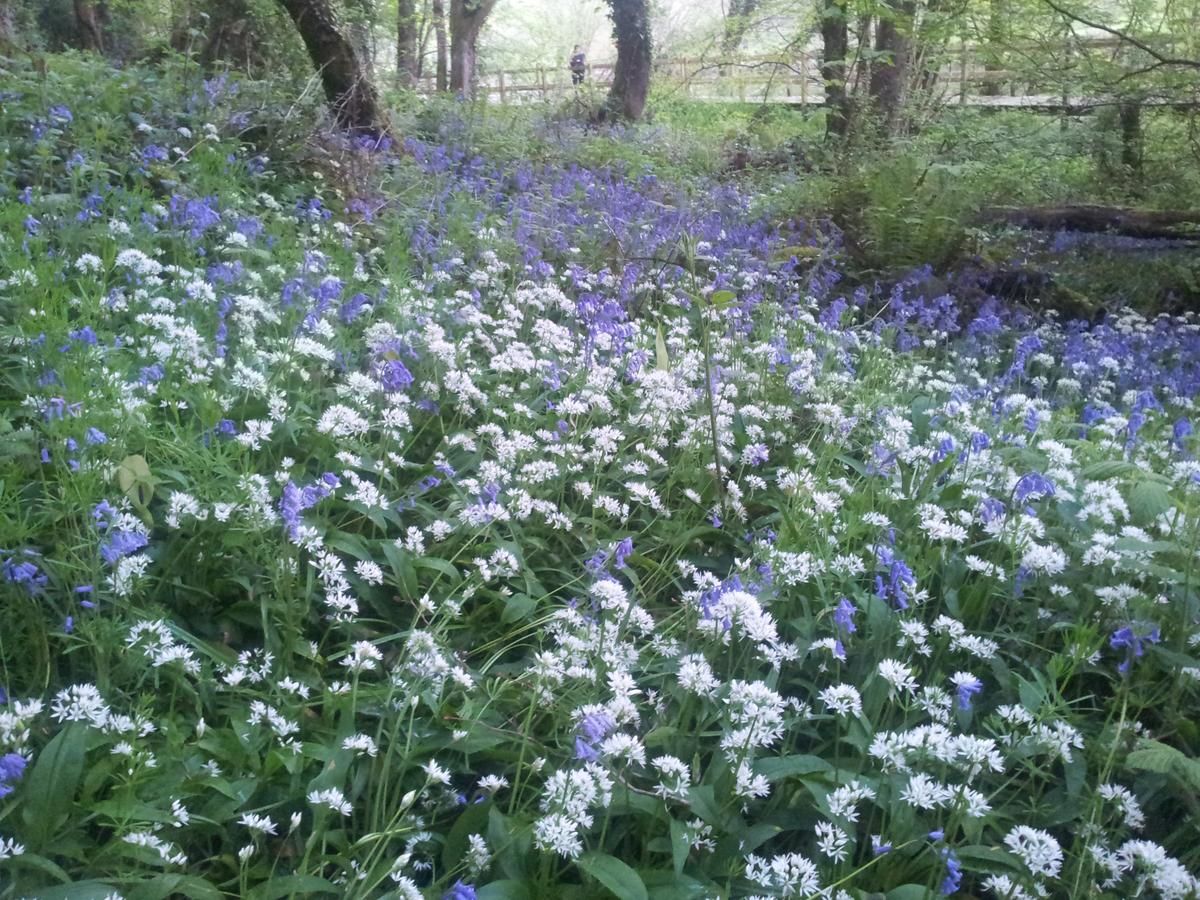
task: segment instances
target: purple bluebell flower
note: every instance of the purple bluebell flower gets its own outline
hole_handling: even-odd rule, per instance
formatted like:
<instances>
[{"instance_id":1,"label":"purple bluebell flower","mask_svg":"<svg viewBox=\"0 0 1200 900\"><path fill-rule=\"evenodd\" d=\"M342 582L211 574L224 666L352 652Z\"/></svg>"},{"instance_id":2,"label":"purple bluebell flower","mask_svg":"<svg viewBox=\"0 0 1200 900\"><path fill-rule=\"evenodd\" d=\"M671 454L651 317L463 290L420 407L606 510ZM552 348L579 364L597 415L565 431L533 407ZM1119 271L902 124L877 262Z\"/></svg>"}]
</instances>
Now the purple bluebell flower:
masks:
<instances>
[{"instance_id":1,"label":"purple bluebell flower","mask_svg":"<svg viewBox=\"0 0 1200 900\"><path fill-rule=\"evenodd\" d=\"M476 900L477 895L475 887L458 879L451 888L443 895L442 900Z\"/></svg>"},{"instance_id":2,"label":"purple bluebell flower","mask_svg":"<svg viewBox=\"0 0 1200 900\"><path fill-rule=\"evenodd\" d=\"M1135 660L1143 657L1146 644L1156 644L1160 642L1160 631L1158 627L1153 627L1149 631L1139 634L1132 624L1116 630L1110 638L1110 646L1114 649L1125 649L1125 659L1118 665L1118 671L1123 675L1129 674Z\"/></svg>"},{"instance_id":3,"label":"purple bluebell flower","mask_svg":"<svg viewBox=\"0 0 1200 900\"><path fill-rule=\"evenodd\" d=\"M110 532L107 540L100 546L100 554L107 565L114 566L120 559L135 553L145 547L149 541L145 534L129 530L119 529Z\"/></svg>"},{"instance_id":4,"label":"purple bluebell flower","mask_svg":"<svg viewBox=\"0 0 1200 900\"><path fill-rule=\"evenodd\" d=\"M1017 502L1022 504L1031 499L1038 499L1055 495L1055 484L1040 472L1029 472L1020 478L1015 487L1015 497Z\"/></svg>"},{"instance_id":5,"label":"purple bluebell flower","mask_svg":"<svg viewBox=\"0 0 1200 900\"><path fill-rule=\"evenodd\" d=\"M857 632L857 628L854 621L857 610L854 604L845 597L841 597L834 612L833 620L837 629L847 635Z\"/></svg>"},{"instance_id":6,"label":"purple bluebell flower","mask_svg":"<svg viewBox=\"0 0 1200 900\"><path fill-rule=\"evenodd\" d=\"M8 753L0 757L0 800L15 791L14 784L22 779L27 765L27 760L21 755L14 753Z\"/></svg>"},{"instance_id":7,"label":"purple bluebell flower","mask_svg":"<svg viewBox=\"0 0 1200 900\"><path fill-rule=\"evenodd\" d=\"M963 873L962 869L957 856L951 848L943 848L941 856L946 866L946 873L940 887L941 894L948 896L954 894L960 889Z\"/></svg>"},{"instance_id":8,"label":"purple bluebell flower","mask_svg":"<svg viewBox=\"0 0 1200 900\"><path fill-rule=\"evenodd\" d=\"M959 673L953 678L956 696L959 708L963 710L970 710L973 697L981 692L983 688L983 682L969 673Z\"/></svg>"}]
</instances>

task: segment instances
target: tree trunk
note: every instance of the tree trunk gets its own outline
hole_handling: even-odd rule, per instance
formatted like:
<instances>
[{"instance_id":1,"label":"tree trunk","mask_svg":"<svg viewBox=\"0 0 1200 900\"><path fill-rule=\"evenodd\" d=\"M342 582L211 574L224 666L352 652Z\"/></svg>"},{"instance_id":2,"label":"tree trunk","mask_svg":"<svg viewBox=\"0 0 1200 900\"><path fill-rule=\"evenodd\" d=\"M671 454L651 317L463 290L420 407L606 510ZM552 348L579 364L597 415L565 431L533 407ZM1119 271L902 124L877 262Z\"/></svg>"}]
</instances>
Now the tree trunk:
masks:
<instances>
[{"instance_id":1,"label":"tree trunk","mask_svg":"<svg viewBox=\"0 0 1200 900\"><path fill-rule=\"evenodd\" d=\"M361 66L350 43L338 29L328 0L278 0L295 23L311 59L320 76L325 94L338 124L349 131L380 134L384 129L375 89Z\"/></svg>"},{"instance_id":2,"label":"tree trunk","mask_svg":"<svg viewBox=\"0 0 1200 900\"><path fill-rule=\"evenodd\" d=\"M345 32L366 79L373 83L375 54L374 35L375 31L374 0L357 0L358 12L346 25Z\"/></svg>"},{"instance_id":3,"label":"tree trunk","mask_svg":"<svg viewBox=\"0 0 1200 900\"><path fill-rule=\"evenodd\" d=\"M73 4L81 48L85 50L102 54L104 50L103 30L96 9L89 0L74 0Z\"/></svg>"},{"instance_id":4,"label":"tree trunk","mask_svg":"<svg viewBox=\"0 0 1200 900\"><path fill-rule=\"evenodd\" d=\"M434 23L436 50L436 90L443 93L449 89L448 74L448 48L444 0L432 0L432 14Z\"/></svg>"},{"instance_id":5,"label":"tree trunk","mask_svg":"<svg viewBox=\"0 0 1200 900\"><path fill-rule=\"evenodd\" d=\"M826 115L826 137L833 139L840 139L847 136L850 120L849 95L847 85L847 57L849 46L849 35L845 0L826 0L821 11L820 28L823 48L820 70L824 84Z\"/></svg>"},{"instance_id":6,"label":"tree trunk","mask_svg":"<svg viewBox=\"0 0 1200 900\"><path fill-rule=\"evenodd\" d=\"M725 18L722 42L722 56L729 57L738 52L751 23L751 18L756 11L760 0L731 0L729 11Z\"/></svg>"},{"instance_id":7,"label":"tree trunk","mask_svg":"<svg viewBox=\"0 0 1200 900\"><path fill-rule=\"evenodd\" d=\"M869 84L869 96L879 135L886 138L895 136L901 129L912 58L913 44L911 33L915 8L914 0L905 0L897 5L877 23L875 49L879 57L872 66Z\"/></svg>"},{"instance_id":8,"label":"tree trunk","mask_svg":"<svg viewBox=\"0 0 1200 900\"><path fill-rule=\"evenodd\" d=\"M396 55L397 81L401 87L413 87L419 75L418 35L418 20L415 0L398 0L397 9L397 32Z\"/></svg>"},{"instance_id":9,"label":"tree trunk","mask_svg":"<svg viewBox=\"0 0 1200 900\"><path fill-rule=\"evenodd\" d=\"M1109 232L1132 237L1190 239L1200 236L1200 210L1170 210L1164 211L1084 205L1080 206L1007 208L1003 207L984 208L974 219L978 224L1002 224L1023 229L1098 233Z\"/></svg>"},{"instance_id":10,"label":"tree trunk","mask_svg":"<svg viewBox=\"0 0 1200 900\"><path fill-rule=\"evenodd\" d=\"M451 0L450 11L450 91L470 96L474 96L478 36L486 19L498 0Z\"/></svg>"},{"instance_id":11,"label":"tree trunk","mask_svg":"<svg viewBox=\"0 0 1200 900\"><path fill-rule=\"evenodd\" d=\"M13 0L0 0L0 52L5 52L15 47L16 43L16 35L15 12L13 8Z\"/></svg>"},{"instance_id":12,"label":"tree trunk","mask_svg":"<svg viewBox=\"0 0 1200 900\"><path fill-rule=\"evenodd\" d=\"M1003 84L997 75L1003 68L1001 52L1006 42L1006 11L1003 0L990 0L988 7L988 16L986 34L987 41L985 63L985 79L981 87L981 94L985 96L1000 96L1003 92Z\"/></svg>"},{"instance_id":13,"label":"tree trunk","mask_svg":"<svg viewBox=\"0 0 1200 900\"><path fill-rule=\"evenodd\" d=\"M652 50L650 23L646 0L608 0L617 50L617 59L607 105L612 112L630 120L640 119L644 111L651 76Z\"/></svg>"},{"instance_id":14,"label":"tree trunk","mask_svg":"<svg viewBox=\"0 0 1200 900\"><path fill-rule=\"evenodd\" d=\"M1119 104L1118 113L1121 135L1121 163L1133 181L1141 180L1144 147L1141 117L1141 104L1135 100L1126 100Z\"/></svg>"}]
</instances>

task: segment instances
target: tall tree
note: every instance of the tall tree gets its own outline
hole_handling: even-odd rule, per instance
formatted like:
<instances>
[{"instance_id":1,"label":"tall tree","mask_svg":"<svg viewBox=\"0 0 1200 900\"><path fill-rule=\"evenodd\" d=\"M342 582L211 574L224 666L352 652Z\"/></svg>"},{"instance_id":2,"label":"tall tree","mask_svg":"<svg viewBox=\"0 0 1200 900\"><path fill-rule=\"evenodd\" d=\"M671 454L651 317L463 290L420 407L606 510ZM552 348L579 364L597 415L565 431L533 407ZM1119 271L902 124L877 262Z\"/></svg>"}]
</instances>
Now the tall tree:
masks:
<instances>
[{"instance_id":1,"label":"tall tree","mask_svg":"<svg viewBox=\"0 0 1200 900\"><path fill-rule=\"evenodd\" d=\"M470 94L474 93L478 37L487 18L498 0L450 0L450 91Z\"/></svg>"},{"instance_id":2,"label":"tall tree","mask_svg":"<svg viewBox=\"0 0 1200 900\"><path fill-rule=\"evenodd\" d=\"M415 0L398 0L397 7L396 58L397 80L401 86L412 87L419 76L420 62L418 51L418 32L421 24L418 18Z\"/></svg>"},{"instance_id":3,"label":"tall tree","mask_svg":"<svg viewBox=\"0 0 1200 900\"><path fill-rule=\"evenodd\" d=\"M328 0L278 0L295 24L322 82L323 89L338 124L346 130L379 134L383 129L383 119L374 87L359 61L351 44L339 29Z\"/></svg>"},{"instance_id":4,"label":"tall tree","mask_svg":"<svg viewBox=\"0 0 1200 900\"><path fill-rule=\"evenodd\" d=\"M647 0L608 0L617 52L613 81L608 98L608 107L612 112L630 120L640 119L644 111L651 76L652 60L651 32Z\"/></svg>"},{"instance_id":5,"label":"tall tree","mask_svg":"<svg viewBox=\"0 0 1200 900\"><path fill-rule=\"evenodd\" d=\"M731 0L724 22L724 30L722 38L722 51L724 56L729 57L738 51L752 22L752 18L759 5L759 0Z\"/></svg>"},{"instance_id":6,"label":"tall tree","mask_svg":"<svg viewBox=\"0 0 1200 900\"><path fill-rule=\"evenodd\" d=\"M880 135L884 137L894 136L902 127L904 106L913 55L912 31L916 6L915 0L901 0L885 10L876 23L875 37L876 59L872 65L868 88L872 108Z\"/></svg>"},{"instance_id":7,"label":"tall tree","mask_svg":"<svg viewBox=\"0 0 1200 900\"><path fill-rule=\"evenodd\" d=\"M826 117L826 136L832 139L844 138L848 133L850 122L850 98L847 82L848 76L847 57L849 50L849 30L846 0L824 0L820 13L820 31L822 43L822 58L820 70L824 86Z\"/></svg>"},{"instance_id":8,"label":"tall tree","mask_svg":"<svg viewBox=\"0 0 1200 900\"><path fill-rule=\"evenodd\" d=\"M102 25L103 10L99 10L90 0L73 0L73 6L80 42L82 49L99 53L104 53L104 37Z\"/></svg>"},{"instance_id":9,"label":"tall tree","mask_svg":"<svg viewBox=\"0 0 1200 900\"><path fill-rule=\"evenodd\" d=\"M432 0L432 15L434 22L436 57L436 88L440 93L449 90L448 69L448 46L444 0Z\"/></svg>"}]
</instances>

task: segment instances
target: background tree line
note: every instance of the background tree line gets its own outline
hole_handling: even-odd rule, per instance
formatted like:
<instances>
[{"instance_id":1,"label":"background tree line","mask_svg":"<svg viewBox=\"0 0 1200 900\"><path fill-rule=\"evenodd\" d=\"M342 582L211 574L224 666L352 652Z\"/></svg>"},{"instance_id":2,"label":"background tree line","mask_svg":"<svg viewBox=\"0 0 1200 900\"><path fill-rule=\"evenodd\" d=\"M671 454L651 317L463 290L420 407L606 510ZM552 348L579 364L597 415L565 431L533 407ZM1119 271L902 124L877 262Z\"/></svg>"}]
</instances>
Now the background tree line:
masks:
<instances>
[{"instance_id":1,"label":"background tree line","mask_svg":"<svg viewBox=\"0 0 1200 900\"><path fill-rule=\"evenodd\" d=\"M1101 3L1085 0L720 0L719 5L688 4L696 21L685 43L672 39L673 18L681 13L665 0L605 0L616 52L615 72L604 113L634 119L643 115L657 55L682 51L727 71L756 56L809 51L818 58L825 90L827 139L845 146L886 143L918 129L936 111L939 73L957 48L970 45L987 67L977 91L995 96L1014 83L1054 85L1068 114L1072 96L1092 99L1122 138L1121 165L1136 172L1141 156L1141 112L1148 103L1192 111L1200 81L1200 0L1119 0ZM385 126L378 97L379 86L410 88L428 80L437 90L472 95L480 67L481 39L497 11L518 10L521 0L81 0L0 0L0 42L10 48L76 48L125 60L169 49L189 53L209 69L233 68L255 73L304 68L300 48L318 73L338 123L350 129L380 130ZM570 2L556 5L563 17L540 23L527 15L518 33L531 45L555 54L579 36L563 32Z\"/></svg>"}]
</instances>

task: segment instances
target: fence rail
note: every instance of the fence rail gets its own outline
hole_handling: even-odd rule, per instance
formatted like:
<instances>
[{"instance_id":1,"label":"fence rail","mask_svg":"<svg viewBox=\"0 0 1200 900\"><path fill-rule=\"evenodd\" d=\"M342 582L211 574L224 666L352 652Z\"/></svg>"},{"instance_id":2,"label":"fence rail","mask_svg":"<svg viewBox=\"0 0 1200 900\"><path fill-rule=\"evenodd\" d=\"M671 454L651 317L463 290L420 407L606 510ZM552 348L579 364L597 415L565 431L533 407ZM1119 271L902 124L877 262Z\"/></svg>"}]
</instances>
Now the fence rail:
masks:
<instances>
[{"instance_id":1,"label":"fence rail","mask_svg":"<svg viewBox=\"0 0 1200 900\"><path fill-rule=\"evenodd\" d=\"M804 51L784 56L741 57L733 59L676 58L655 62L656 77L670 82L682 97L713 102L779 103L802 106L821 105L825 100L825 82L820 72L820 53ZM949 50L936 66L928 66L935 94L942 102L985 107L1014 107L1066 109L1093 106L1102 101L1078 95L1065 77L1055 83L1052 77L1031 81L1026 73L990 68L976 48L968 46ZM574 86L565 64L560 68L538 67L500 70L483 74L476 87L477 96L503 104L538 102L570 93L608 87L613 79L613 63L588 64L582 86ZM1084 50L1116 49L1117 40L1099 37L1064 49L1064 71L1069 71L1069 55ZM435 91L433 76L425 75L417 87L423 94Z\"/></svg>"}]
</instances>

